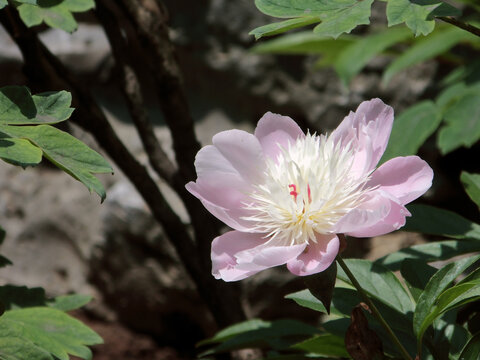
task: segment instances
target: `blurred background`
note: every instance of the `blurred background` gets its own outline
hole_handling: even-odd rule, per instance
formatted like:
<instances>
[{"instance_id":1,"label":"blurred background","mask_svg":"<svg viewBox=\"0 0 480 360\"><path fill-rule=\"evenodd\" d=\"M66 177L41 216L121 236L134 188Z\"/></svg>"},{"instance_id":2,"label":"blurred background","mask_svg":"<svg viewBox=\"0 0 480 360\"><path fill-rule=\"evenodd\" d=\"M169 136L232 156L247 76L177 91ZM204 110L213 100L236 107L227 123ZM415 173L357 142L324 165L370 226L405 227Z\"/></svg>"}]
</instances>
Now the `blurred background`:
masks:
<instances>
[{"instance_id":1,"label":"blurred background","mask_svg":"<svg viewBox=\"0 0 480 360\"><path fill-rule=\"evenodd\" d=\"M104 338L106 344L94 347L94 359L189 359L195 356L195 343L213 334L218 327L164 232L131 182L112 160L116 174L99 176L107 189L107 200L101 205L96 195L90 195L80 183L45 162L37 168L22 169L0 162L0 223L8 233L1 252L16 265L1 270L0 282L44 287L51 296L75 292L94 295L95 300L77 315ZM271 18L257 11L253 0L165 0L164 4L169 14L168 34L175 47L196 134L202 145L210 144L213 134L236 127L252 132L259 118L267 111L288 115L297 121L304 130L329 132L362 101L378 96L398 113L422 99L429 99L439 91L435 86L439 78L452 68L452 64L437 58L412 66L398 73L386 84L382 84L382 73L393 54L386 53L376 56L346 87L331 67L317 68L318 55L283 55L261 54L251 50L257 44L248 31L270 22ZM143 164L148 166L148 157L130 117L129 110L120 88L121 77L107 37L95 11L75 15L80 27L72 35L58 29L40 28L39 37L75 76L81 78L130 152ZM238 297L247 317L259 317L265 319L296 318L315 324L318 319L282 296L304 287L301 279L295 278L282 268L265 271L239 284ZM479 172L478 145L453 151L441 159L432 136L420 149L420 156L428 161L435 171L434 186L421 201L454 210L466 217L478 221L476 210L461 189L458 177L461 169ZM349 243L348 255L375 259L398 248L429 240L412 233L397 232L380 238L355 240ZM175 162L171 136L154 93L150 69L140 65L144 59L140 56L136 59L147 110L162 148L171 161ZM31 85L23 72L23 59L18 47L4 28L0 26L0 85ZM158 175L149 170L169 204L188 229L190 219L182 201ZM67 129L92 147L105 154L90 134L70 122ZM374 3L371 22L380 26L385 24L383 3ZM369 27L359 27L354 31L360 35L369 32ZM155 244L156 252L151 252L151 244ZM452 53L462 50L454 47Z\"/></svg>"}]
</instances>

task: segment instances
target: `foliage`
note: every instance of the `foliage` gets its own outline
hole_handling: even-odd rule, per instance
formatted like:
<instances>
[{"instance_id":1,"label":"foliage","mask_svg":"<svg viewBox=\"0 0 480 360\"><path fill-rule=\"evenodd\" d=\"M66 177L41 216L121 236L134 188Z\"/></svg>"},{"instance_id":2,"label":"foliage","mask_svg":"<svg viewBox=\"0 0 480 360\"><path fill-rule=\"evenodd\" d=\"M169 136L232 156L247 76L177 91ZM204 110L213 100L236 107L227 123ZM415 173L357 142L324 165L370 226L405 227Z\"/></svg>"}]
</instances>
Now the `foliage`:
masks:
<instances>
[{"instance_id":1,"label":"foliage","mask_svg":"<svg viewBox=\"0 0 480 360\"><path fill-rule=\"evenodd\" d=\"M95 5L94 0L17 0L18 5L17 9L22 20L29 27L39 25L44 22L50 27L62 29L68 32L72 32L76 30L78 25L73 15L76 12L84 12L92 9ZM5 6L7 1L5 0L3 4ZM2 3L0 1L0 8Z\"/></svg>"},{"instance_id":2,"label":"foliage","mask_svg":"<svg viewBox=\"0 0 480 360\"><path fill-rule=\"evenodd\" d=\"M95 191L104 201L106 194L103 186L93 173L110 173L114 171L103 157L83 143L67 133L50 125L67 120L73 112L71 105L71 94L65 91L36 94L32 96L26 87L16 86L0 87L0 158L10 163L24 167L38 165L41 161L42 155L58 167L84 184L91 191Z\"/></svg>"}]
</instances>

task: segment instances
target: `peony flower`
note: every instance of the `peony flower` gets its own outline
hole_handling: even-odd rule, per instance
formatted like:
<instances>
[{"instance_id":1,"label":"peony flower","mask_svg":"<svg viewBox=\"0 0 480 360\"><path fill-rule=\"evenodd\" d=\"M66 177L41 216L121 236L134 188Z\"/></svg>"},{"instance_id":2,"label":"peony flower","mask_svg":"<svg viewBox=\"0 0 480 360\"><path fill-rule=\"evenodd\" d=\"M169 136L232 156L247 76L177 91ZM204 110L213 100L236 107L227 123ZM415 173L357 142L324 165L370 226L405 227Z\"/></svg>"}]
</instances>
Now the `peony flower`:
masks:
<instances>
[{"instance_id":1,"label":"peony flower","mask_svg":"<svg viewBox=\"0 0 480 360\"><path fill-rule=\"evenodd\" d=\"M404 205L423 195L432 184L433 172L426 162L416 156L399 157L389 160L376 169L377 164L385 151L393 124L393 109L377 98L360 104L356 112L351 112L330 135L305 134L290 117L267 113L261 118L253 134L238 130L223 131L213 137L213 145L204 146L196 156L195 164L198 179L186 185L187 190L199 199L211 213L233 229L213 240L211 253L213 277L227 281L241 280L267 268L285 264L294 275L310 275L327 269L337 256L339 249L339 239L336 234L343 234L359 237L371 237L388 233L403 227L406 217L411 215Z\"/></svg>"}]
</instances>

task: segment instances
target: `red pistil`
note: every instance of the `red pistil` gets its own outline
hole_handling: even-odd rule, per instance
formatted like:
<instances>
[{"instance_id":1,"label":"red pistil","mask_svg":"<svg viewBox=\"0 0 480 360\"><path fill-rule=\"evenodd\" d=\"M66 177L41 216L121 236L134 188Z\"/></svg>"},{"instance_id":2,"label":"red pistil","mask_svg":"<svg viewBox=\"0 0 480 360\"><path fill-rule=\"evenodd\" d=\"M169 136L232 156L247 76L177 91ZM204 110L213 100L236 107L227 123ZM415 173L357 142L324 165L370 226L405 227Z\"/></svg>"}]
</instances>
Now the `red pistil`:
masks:
<instances>
[{"instance_id":1,"label":"red pistil","mask_svg":"<svg viewBox=\"0 0 480 360\"><path fill-rule=\"evenodd\" d=\"M289 194L295 197L294 198L294 199L296 202L298 194L297 190L297 186L295 184L291 184L287 186L291 189L292 189ZM310 204L312 202L310 186L307 183L307 188L308 200Z\"/></svg>"},{"instance_id":2,"label":"red pistil","mask_svg":"<svg viewBox=\"0 0 480 360\"><path fill-rule=\"evenodd\" d=\"M291 184L289 185L288 186L288 187L293 189L290 193L290 195L294 196L294 199L296 202L298 194L296 190L296 185L292 184Z\"/></svg>"}]
</instances>

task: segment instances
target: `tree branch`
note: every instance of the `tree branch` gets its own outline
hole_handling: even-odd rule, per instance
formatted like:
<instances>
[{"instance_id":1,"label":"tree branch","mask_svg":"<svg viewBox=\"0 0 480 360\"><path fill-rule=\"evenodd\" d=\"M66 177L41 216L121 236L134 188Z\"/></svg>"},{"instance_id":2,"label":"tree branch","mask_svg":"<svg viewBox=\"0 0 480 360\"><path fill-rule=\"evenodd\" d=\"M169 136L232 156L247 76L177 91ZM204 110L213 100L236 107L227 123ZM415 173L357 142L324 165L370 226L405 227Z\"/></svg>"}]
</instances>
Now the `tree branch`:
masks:
<instances>
[{"instance_id":1,"label":"tree branch","mask_svg":"<svg viewBox=\"0 0 480 360\"><path fill-rule=\"evenodd\" d=\"M443 21L451 24L477 36L480 37L480 28L474 26L470 24L465 23L453 17L439 16L437 18Z\"/></svg>"}]
</instances>

